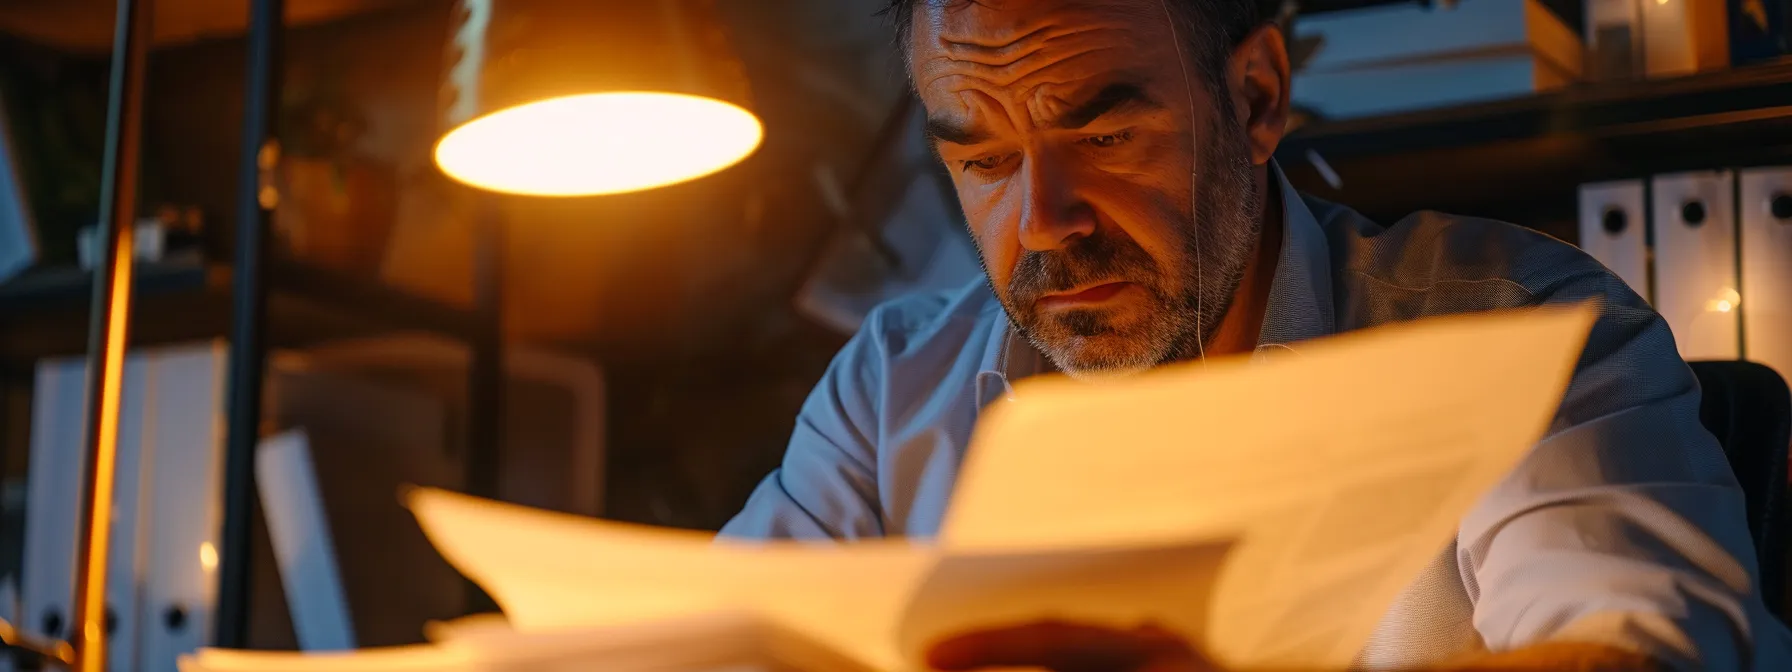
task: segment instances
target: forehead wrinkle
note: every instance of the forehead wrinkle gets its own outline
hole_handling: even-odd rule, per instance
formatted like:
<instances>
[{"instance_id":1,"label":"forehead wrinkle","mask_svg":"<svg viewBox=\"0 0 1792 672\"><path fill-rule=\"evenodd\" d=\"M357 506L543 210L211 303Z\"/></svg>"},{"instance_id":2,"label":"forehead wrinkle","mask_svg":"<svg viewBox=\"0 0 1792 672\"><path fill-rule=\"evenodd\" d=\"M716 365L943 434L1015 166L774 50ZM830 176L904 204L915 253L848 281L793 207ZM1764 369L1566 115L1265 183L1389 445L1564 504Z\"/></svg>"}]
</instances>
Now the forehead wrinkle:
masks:
<instances>
[{"instance_id":1,"label":"forehead wrinkle","mask_svg":"<svg viewBox=\"0 0 1792 672\"><path fill-rule=\"evenodd\" d=\"M1105 52L1119 50L1116 45L1091 45L1081 50L1049 54L1035 54L1006 65L990 65L961 61L941 56L928 61L929 69L943 71L934 81L943 82L958 79L967 79L994 87L1006 88L1021 85L1026 80L1041 76L1062 77L1050 71L1074 65L1078 61ZM1035 85L1027 85L1030 90Z\"/></svg>"},{"instance_id":2,"label":"forehead wrinkle","mask_svg":"<svg viewBox=\"0 0 1792 672\"><path fill-rule=\"evenodd\" d=\"M1017 40L1000 44L987 44L965 41L961 38L943 34L938 37L938 43L948 58L958 61L997 66L1006 65L1068 43L1087 42L1091 36L1105 32L1121 30L1117 26L1102 24L1091 24L1072 27L1044 26Z\"/></svg>"},{"instance_id":3,"label":"forehead wrinkle","mask_svg":"<svg viewBox=\"0 0 1792 672\"><path fill-rule=\"evenodd\" d=\"M967 32L961 37L950 34L950 29L942 27L940 37L941 44L949 48L962 48L968 50L998 51L1041 39L1049 39L1050 35L1041 35L1053 30L1054 26L1048 23L1042 23L1017 36L1006 39L977 32Z\"/></svg>"},{"instance_id":4,"label":"forehead wrinkle","mask_svg":"<svg viewBox=\"0 0 1792 672\"><path fill-rule=\"evenodd\" d=\"M976 87L961 87L948 90L944 92L952 97L960 108L960 113L940 115L939 119L951 125L962 126L974 132L987 132L993 128L997 130L1004 129L1011 125L1010 112L1001 100Z\"/></svg>"},{"instance_id":5,"label":"forehead wrinkle","mask_svg":"<svg viewBox=\"0 0 1792 672\"><path fill-rule=\"evenodd\" d=\"M1027 38L994 47L959 41L951 36L939 36L939 47L948 61L990 66L1009 66L1034 56L1102 44L1102 35L1114 32L1125 35L1125 27L1102 22L1074 27L1044 27L1029 34Z\"/></svg>"},{"instance_id":6,"label":"forehead wrinkle","mask_svg":"<svg viewBox=\"0 0 1792 672\"><path fill-rule=\"evenodd\" d=\"M1002 21L995 15L958 20L948 12L920 10L909 57L915 83L923 93L932 91L940 108L932 111L942 120L995 132L1024 129L1050 123L1055 116L1071 109L1088 87L1102 85L1115 71L1146 72L1155 64L1149 32L1139 22L1137 9L1112 0L1090 3L1073 0L1068 5L1078 11ZM952 7L975 12L982 6L953 3Z\"/></svg>"},{"instance_id":7,"label":"forehead wrinkle","mask_svg":"<svg viewBox=\"0 0 1792 672\"><path fill-rule=\"evenodd\" d=\"M1039 85L1030 88L1021 98L1028 109L1030 118L1036 125L1043 125L1049 120L1054 119L1075 105L1059 92L1040 92L1044 85Z\"/></svg>"},{"instance_id":8,"label":"forehead wrinkle","mask_svg":"<svg viewBox=\"0 0 1792 672\"><path fill-rule=\"evenodd\" d=\"M1000 82L974 72L962 72L945 75L933 80L932 85L943 93L953 95L967 112L967 116L957 118L962 123L969 123L979 116L972 100L980 101L989 108L1000 111L1001 120L1017 128L1047 124L1080 102L1072 99L1080 92L1105 83L1105 78L1096 78L1065 76L1051 69L1040 68L1014 81ZM1110 48L1101 48L1082 53L1059 64L1067 64L1079 58L1091 57ZM1018 88L1015 95L995 96L989 89ZM1003 101L1012 101L1012 105L1021 109L1010 109L1010 103Z\"/></svg>"}]
</instances>

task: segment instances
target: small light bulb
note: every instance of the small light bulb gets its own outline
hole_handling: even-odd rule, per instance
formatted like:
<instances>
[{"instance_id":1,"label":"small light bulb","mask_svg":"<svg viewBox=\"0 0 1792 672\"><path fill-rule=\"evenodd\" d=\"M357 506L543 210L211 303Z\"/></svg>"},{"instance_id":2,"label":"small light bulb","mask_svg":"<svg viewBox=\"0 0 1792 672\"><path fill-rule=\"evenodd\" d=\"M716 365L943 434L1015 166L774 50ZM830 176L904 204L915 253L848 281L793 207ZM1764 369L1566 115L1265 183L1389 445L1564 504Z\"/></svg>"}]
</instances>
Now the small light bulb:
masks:
<instances>
[{"instance_id":1,"label":"small light bulb","mask_svg":"<svg viewBox=\"0 0 1792 672\"><path fill-rule=\"evenodd\" d=\"M1734 307L1732 303L1726 300L1721 300L1716 303L1716 311L1725 313L1730 312Z\"/></svg>"},{"instance_id":2,"label":"small light bulb","mask_svg":"<svg viewBox=\"0 0 1792 672\"><path fill-rule=\"evenodd\" d=\"M203 570L209 572L216 569L218 562L218 555L215 546L209 542L204 542L200 545L199 552L199 559Z\"/></svg>"}]
</instances>

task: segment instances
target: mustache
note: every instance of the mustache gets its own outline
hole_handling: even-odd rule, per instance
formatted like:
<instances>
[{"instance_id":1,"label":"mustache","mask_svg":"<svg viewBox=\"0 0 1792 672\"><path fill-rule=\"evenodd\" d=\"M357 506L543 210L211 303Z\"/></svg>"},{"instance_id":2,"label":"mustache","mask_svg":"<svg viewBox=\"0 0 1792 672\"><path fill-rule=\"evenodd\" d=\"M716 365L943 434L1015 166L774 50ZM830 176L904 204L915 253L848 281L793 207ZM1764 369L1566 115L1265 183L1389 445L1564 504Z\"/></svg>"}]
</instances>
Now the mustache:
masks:
<instances>
[{"instance_id":1,"label":"mustache","mask_svg":"<svg viewBox=\"0 0 1792 672\"><path fill-rule=\"evenodd\" d=\"M1008 286L1009 294L1018 305L1029 305L1046 294L1066 291L1082 285L1121 280L1140 280L1152 277L1158 271L1156 262L1135 241L1099 231L1079 239L1069 246L1059 250L1025 252L1017 262Z\"/></svg>"}]
</instances>

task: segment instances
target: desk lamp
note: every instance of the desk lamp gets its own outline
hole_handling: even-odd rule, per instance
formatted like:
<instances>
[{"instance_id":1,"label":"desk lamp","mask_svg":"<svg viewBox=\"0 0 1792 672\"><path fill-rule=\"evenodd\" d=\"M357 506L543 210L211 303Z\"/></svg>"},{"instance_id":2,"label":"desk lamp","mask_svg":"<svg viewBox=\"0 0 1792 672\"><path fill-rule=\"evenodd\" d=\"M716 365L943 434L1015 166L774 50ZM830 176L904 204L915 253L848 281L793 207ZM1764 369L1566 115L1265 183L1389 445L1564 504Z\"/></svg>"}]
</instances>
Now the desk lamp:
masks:
<instances>
[{"instance_id":1,"label":"desk lamp","mask_svg":"<svg viewBox=\"0 0 1792 672\"><path fill-rule=\"evenodd\" d=\"M604 1L596 0L458 0L443 97L446 132L433 149L435 162L446 175L464 184L496 194L547 197L595 196L640 191L679 183L721 171L747 157L761 144L764 127L748 108L746 79L709 0ZM497 498L502 377L501 354L475 360L469 383L469 405L478 410L471 419L465 488L470 494ZM475 336L474 349L502 353L500 296L504 235L492 196L481 200L474 217L474 299L484 332Z\"/></svg>"},{"instance_id":2,"label":"desk lamp","mask_svg":"<svg viewBox=\"0 0 1792 672\"><path fill-rule=\"evenodd\" d=\"M661 0L657 2L596 2L589 0L464 0L459 4L448 78L446 118L452 127L435 146L434 159L445 174L463 183L498 193L540 196L586 196L639 191L678 183L720 171L750 155L762 141L763 126L746 107L746 88L738 61L732 58L708 0Z\"/></svg>"},{"instance_id":3,"label":"desk lamp","mask_svg":"<svg viewBox=\"0 0 1792 672\"><path fill-rule=\"evenodd\" d=\"M456 6L443 99L446 132L433 149L436 163L445 174L462 183L497 194L556 197L591 196L640 191L679 183L717 172L749 156L764 138L761 123L747 108L747 81L708 0L660 0L653 2L574 0L460 0ZM469 405L480 411L471 420L465 489L471 494L496 498L502 379L500 354L476 362L469 383ZM504 235L491 198L483 199L474 217L475 304L485 330L474 343L488 352L502 352L500 297Z\"/></svg>"}]
</instances>

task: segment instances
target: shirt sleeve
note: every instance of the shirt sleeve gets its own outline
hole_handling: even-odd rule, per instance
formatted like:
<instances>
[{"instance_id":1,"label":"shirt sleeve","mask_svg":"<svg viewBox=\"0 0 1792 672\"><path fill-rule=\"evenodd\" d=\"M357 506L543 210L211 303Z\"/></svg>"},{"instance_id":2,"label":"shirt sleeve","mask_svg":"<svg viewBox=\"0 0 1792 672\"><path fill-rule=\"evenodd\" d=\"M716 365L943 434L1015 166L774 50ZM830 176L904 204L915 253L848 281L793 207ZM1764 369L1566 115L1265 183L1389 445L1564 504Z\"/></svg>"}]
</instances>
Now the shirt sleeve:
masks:
<instances>
[{"instance_id":1,"label":"shirt sleeve","mask_svg":"<svg viewBox=\"0 0 1792 672\"><path fill-rule=\"evenodd\" d=\"M853 539L881 536L883 527L877 495L876 460L879 428L877 411L887 363L881 338L882 310L874 310L848 344L838 353L801 408L782 464L759 484L741 511L720 531L722 536L741 538Z\"/></svg>"},{"instance_id":2,"label":"shirt sleeve","mask_svg":"<svg viewBox=\"0 0 1792 672\"><path fill-rule=\"evenodd\" d=\"M1549 297L1549 301L1602 298L1602 311L1551 430L1521 465L1465 518L1458 537L1458 566L1475 605L1474 625L1491 651L1509 650L1549 640L1599 643L1639 651L1680 669L1738 670L1752 668L1757 638L1783 645L1784 629L1766 611L1755 589L1757 570L1741 492L1715 439L1700 425L1698 383L1677 352L1666 323L1610 274L1603 271Z\"/></svg>"}]
</instances>

